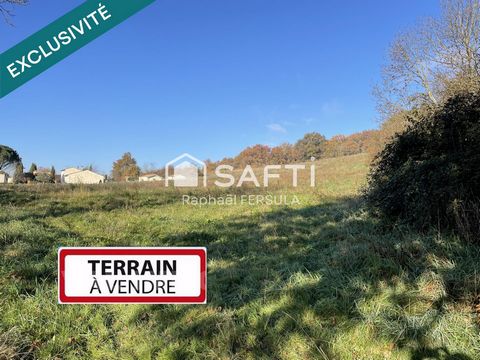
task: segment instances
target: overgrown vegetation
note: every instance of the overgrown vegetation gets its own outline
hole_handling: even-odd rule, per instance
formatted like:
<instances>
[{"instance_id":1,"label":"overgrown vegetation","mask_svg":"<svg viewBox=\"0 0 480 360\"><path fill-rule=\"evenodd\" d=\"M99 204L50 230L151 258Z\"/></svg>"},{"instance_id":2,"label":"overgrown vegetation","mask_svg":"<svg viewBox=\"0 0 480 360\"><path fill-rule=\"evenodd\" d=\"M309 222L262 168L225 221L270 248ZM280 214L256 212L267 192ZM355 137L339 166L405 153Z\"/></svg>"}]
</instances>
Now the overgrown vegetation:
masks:
<instances>
[{"instance_id":1,"label":"overgrown vegetation","mask_svg":"<svg viewBox=\"0 0 480 360\"><path fill-rule=\"evenodd\" d=\"M435 225L446 228L456 228L472 239L478 240L479 228L476 224L480 215L476 206L480 197L480 155L479 151L480 127L480 96L476 93L455 96L431 114L417 116L403 133L399 134L386 146L377 159L370 177L368 199L371 205L382 214L392 219L402 219L423 229Z\"/></svg>"},{"instance_id":2,"label":"overgrown vegetation","mask_svg":"<svg viewBox=\"0 0 480 360\"><path fill-rule=\"evenodd\" d=\"M441 4L441 13L439 17L426 19L415 27L401 34L394 42L390 50L390 62L385 68L382 86L377 89L380 110L386 117L385 127L390 136L384 149L377 157L371 173L367 195L370 205L383 216L394 221L400 220L419 228L453 229L465 239L478 242L480 231L480 190L480 158L478 154L480 129L479 121L480 117L480 2L476 0L443 0Z\"/></svg>"}]
</instances>

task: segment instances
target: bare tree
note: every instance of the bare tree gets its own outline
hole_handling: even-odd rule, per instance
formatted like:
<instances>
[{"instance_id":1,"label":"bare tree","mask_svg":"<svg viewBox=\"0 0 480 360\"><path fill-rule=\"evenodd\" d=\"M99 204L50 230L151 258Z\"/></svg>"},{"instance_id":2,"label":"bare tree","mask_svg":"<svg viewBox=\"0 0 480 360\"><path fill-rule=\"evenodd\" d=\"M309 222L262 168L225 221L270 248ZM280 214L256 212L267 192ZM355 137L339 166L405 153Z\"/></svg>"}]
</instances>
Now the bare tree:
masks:
<instances>
[{"instance_id":1,"label":"bare tree","mask_svg":"<svg viewBox=\"0 0 480 360\"><path fill-rule=\"evenodd\" d=\"M480 71L480 0L442 0L440 17L426 19L415 27L399 35L391 46L389 56L390 60L383 70L383 81L374 91L379 100L379 110L385 115L389 116L393 113L421 104L437 104L457 92L479 87Z\"/></svg>"},{"instance_id":2,"label":"bare tree","mask_svg":"<svg viewBox=\"0 0 480 360\"><path fill-rule=\"evenodd\" d=\"M11 18L14 14L13 13L13 8L18 5L26 5L28 2L28 0L0 0L0 13L4 18L7 23L11 24Z\"/></svg>"}]
</instances>

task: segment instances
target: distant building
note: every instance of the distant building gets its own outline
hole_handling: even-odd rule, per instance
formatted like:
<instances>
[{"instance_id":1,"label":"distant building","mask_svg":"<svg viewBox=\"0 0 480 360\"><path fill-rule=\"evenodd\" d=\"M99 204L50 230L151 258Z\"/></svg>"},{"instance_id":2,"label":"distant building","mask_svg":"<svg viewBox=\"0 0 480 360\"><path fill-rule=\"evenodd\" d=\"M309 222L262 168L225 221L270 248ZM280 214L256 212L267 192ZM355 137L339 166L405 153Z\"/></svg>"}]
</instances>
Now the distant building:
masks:
<instances>
[{"instance_id":1,"label":"distant building","mask_svg":"<svg viewBox=\"0 0 480 360\"><path fill-rule=\"evenodd\" d=\"M52 176L51 170L46 168L40 168L33 172L33 173L36 182L45 183L52 183L54 182L54 178Z\"/></svg>"},{"instance_id":2,"label":"distant building","mask_svg":"<svg viewBox=\"0 0 480 360\"><path fill-rule=\"evenodd\" d=\"M0 171L0 184L5 184L9 183L9 178L10 178L9 174L6 173L2 171Z\"/></svg>"},{"instance_id":3,"label":"distant building","mask_svg":"<svg viewBox=\"0 0 480 360\"><path fill-rule=\"evenodd\" d=\"M63 169L60 176L62 183L73 184L101 184L106 182L106 176L94 172L90 170L82 170L74 168Z\"/></svg>"},{"instance_id":4,"label":"distant building","mask_svg":"<svg viewBox=\"0 0 480 360\"><path fill-rule=\"evenodd\" d=\"M152 173L153 174L145 174L140 176L139 178L139 182L150 182L161 181L164 179L160 175Z\"/></svg>"},{"instance_id":5,"label":"distant building","mask_svg":"<svg viewBox=\"0 0 480 360\"><path fill-rule=\"evenodd\" d=\"M60 177L61 183L65 183L65 177L73 173L79 172L82 170L75 168L71 167L73 168L67 168L61 171L61 173Z\"/></svg>"},{"instance_id":6,"label":"distant building","mask_svg":"<svg viewBox=\"0 0 480 360\"><path fill-rule=\"evenodd\" d=\"M176 175L168 176L167 180L178 181L182 181L187 180L187 177L185 175L181 174L174 174Z\"/></svg>"}]
</instances>

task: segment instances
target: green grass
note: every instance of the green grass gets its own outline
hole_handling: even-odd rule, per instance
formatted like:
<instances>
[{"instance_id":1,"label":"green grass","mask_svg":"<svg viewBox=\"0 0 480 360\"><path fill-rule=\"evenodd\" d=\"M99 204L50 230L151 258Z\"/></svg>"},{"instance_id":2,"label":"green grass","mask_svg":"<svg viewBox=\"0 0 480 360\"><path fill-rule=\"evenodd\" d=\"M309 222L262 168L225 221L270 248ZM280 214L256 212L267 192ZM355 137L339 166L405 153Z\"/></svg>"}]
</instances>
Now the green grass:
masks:
<instances>
[{"instance_id":1,"label":"green grass","mask_svg":"<svg viewBox=\"0 0 480 360\"><path fill-rule=\"evenodd\" d=\"M280 184L269 191L275 194L297 194L302 203L297 206L210 206L196 207L181 205L181 192L152 185L109 185L97 187L76 187L28 186L0 188L0 358L79 359L480 359L480 337L475 308L480 290L479 247L463 243L454 237L435 233L420 234L403 227L387 227L366 213L356 195L366 179L367 158L363 155L320 161L317 188L284 189ZM208 305L57 305L57 272L56 253L59 246L206 246L208 250ZM217 189L194 191L199 194L220 193ZM235 189L240 194L249 192L244 189Z\"/></svg>"}]
</instances>

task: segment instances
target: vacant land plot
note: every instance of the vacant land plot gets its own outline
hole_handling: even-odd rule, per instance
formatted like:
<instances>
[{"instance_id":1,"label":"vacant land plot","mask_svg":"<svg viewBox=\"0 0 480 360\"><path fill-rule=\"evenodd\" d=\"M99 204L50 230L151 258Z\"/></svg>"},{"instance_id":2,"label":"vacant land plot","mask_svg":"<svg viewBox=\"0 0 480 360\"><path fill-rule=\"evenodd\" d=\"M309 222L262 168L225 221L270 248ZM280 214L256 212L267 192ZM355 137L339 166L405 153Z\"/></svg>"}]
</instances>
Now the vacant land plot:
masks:
<instances>
[{"instance_id":1,"label":"vacant land plot","mask_svg":"<svg viewBox=\"0 0 480 360\"><path fill-rule=\"evenodd\" d=\"M361 155L319 162L318 187L283 190L281 184L269 191L273 194L297 194L301 203L292 206L248 205L227 206L209 205L201 207L182 205L181 192L152 185L109 185L94 187L17 187L0 189L0 358L89 359L480 359L480 346L477 307L480 288L479 248L435 232L418 234L400 226L388 227L367 214L357 196L367 171L367 158ZM57 305L57 249L61 246L206 246L208 250L208 305ZM194 190L192 194L219 194L218 190Z\"/></svg>"}]
</instances>

